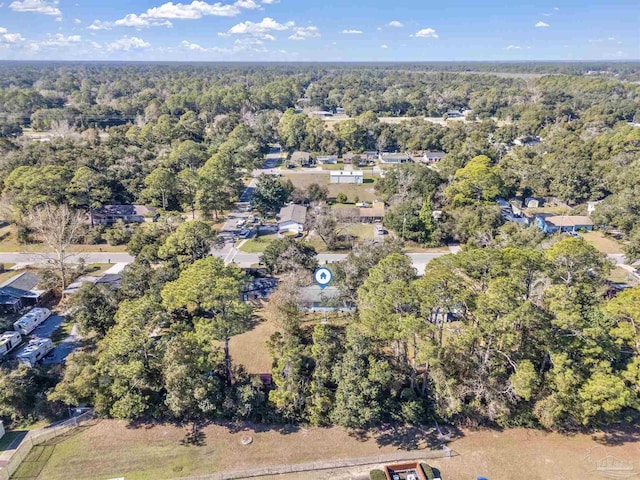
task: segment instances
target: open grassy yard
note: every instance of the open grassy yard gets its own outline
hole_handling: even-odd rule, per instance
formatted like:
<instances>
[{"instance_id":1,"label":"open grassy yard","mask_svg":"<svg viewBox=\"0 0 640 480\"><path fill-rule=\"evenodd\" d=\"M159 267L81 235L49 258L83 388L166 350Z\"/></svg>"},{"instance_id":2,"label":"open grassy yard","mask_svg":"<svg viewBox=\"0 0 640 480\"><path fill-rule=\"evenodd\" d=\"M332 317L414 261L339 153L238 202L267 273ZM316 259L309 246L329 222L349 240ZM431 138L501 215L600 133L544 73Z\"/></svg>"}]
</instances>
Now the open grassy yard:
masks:
<instances>
[{"instance_id":1,"label":"open grassy yard","mask_svg":"<svg viewBox=\"0 0 640 480\"><path fill-rule=\"evenodd\" d=\"M605 236L602 232L596 231L586 232L580 234L586 241L590 243L594 246L601 252L605 254L622 254L623 252L621 245L615 240L610 237Z\"/></svg>"},{"instance_id":2,"label":"open grassy yard","mask_svg":"<svg viewBox=\"0 0 640 480\"><path fill-rule=\"evenodd\" d=\"M374 191L375 177L372 173L365 173L363 184L329 184L329 173L325 174L290 174L285 176L292 181L293 185L300 189L304 189L314 183L327 186L329 191L329 197L334 198L340 193L344 193L347 197L349 202L353 202L357 196L360 202L369 202L379 197Z\"/></svg>"},{"instance_id":3,"label":"open grassy yard","mask_svg":"<svg viewBox=\"0 0 640 480\"><path fill-rule=\"evenodd\" d=\"M430 431L414 428L354 436L342 428L304 428L288 427L271 429L253 425L212 425L203 427L198 444L190 444L185 441L189 428L165 424L133 427L122 421L104 420L39 453L44 458L37 480L82 480L124 477L128 480L151 479L164 479L217 472L345 458L372 456L404 450L426 449ZM610 454L639 470L640 446L638 428L605 434L577 434L568 436L525 429L462 431L460 438L448 445L457 454L451 458L428 460L429 464L439 469L446 480L466 480L484 475L493 480L510 480L514 479L543 480L554 478L569 480L606 478L603 471L597 471L597 462ZM370 471L373 465L266 478L345 480ZM254 442L244 447L239 441L246 435L252 436Z\"/></svg>"},{"instance_id":4,"label":"open grassy yard","mask_svg":"<svg viewBox=\"0 0 640 480\"><path fill-rule=\"evenodd\" d=\"M630 277L632 276L631 273L624 269L619 266L615 266L608 275L607 280L618 283L624 283L628 282Z\"/></svg>"},{"instance_id":5,"label":"open grassy yard","mask_svg":"<svg viewBox=\"0 0 640 480\"><path fill-rule=\"evenodd\" d=\"M240 245L239 250L246 253L262 253L271 242L275 240L279 236L275 233L263 235L249 239Z\"/></svg>"},{"instance_id":6,"label":"open grassy yard","mask_svg":"<svg viewBox=\"0 0 640 480\"><path fill-rule=\"evenodd\" d=\"M274 332L276 332L277 327L274 321L259 313L254 318L255 322L251 329L244 333L231 338L230 343L230 350L232 357L234 363L243 365L249 373L266 373L271 371L272 359L267 348L266 343Z\"/></svg>"}]
</instances>

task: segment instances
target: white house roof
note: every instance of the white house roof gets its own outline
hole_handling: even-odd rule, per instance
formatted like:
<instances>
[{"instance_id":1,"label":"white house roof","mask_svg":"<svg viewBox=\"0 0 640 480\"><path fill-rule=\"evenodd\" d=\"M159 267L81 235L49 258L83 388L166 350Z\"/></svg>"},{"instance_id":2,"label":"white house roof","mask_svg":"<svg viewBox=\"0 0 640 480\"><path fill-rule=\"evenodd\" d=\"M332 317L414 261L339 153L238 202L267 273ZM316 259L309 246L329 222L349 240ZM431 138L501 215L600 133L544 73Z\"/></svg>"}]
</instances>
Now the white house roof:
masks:
<instances>
[{"instance_id":1,"label":"white house roof","mask_svg":"<svg viewBox=\"0 0 640 480\"><path fill-rule=\"evenodd\" d=\"M330 171L330 176L333 177L339 177L343 176L352 177L363 176L363 171L355 170L332 170L334 171Z\"/></svg>"}]
</instances>

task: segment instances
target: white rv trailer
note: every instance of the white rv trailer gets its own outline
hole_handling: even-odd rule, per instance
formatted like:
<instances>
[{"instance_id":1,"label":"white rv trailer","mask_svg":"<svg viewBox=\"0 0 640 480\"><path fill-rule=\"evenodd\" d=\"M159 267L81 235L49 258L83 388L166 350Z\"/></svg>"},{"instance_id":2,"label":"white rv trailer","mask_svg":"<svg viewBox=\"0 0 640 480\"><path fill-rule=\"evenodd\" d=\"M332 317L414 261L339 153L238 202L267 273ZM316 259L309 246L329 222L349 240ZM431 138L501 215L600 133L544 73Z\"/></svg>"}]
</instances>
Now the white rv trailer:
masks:
<instances>
[{"instance_id":1,"label":"white rv trailer","mask_svg":"<svg viewBox=\"0 0 640 480\"><path fill-rule=\"evenodd\" d=\"M19 351L16 357L19 362L32 367L50 352L54 347L52 341L48 338L34 338L24 347Z\"/></svg>"},{"instance_id":2,"label":"white rv trailer","mask_svg":"<svg viewBox=\"0 0 640 480\"><path fill-rule=\"evenodd\" d=\"M23 335L28 335L47 319L51 316L51 311L46 308L33 308L18 320L14 324L14 330L19 332Z\"/></svg>"},{"instance_id":3,"label":"white rv trailer","mask_svg":"<svg viewBox=\"0 0 640 480\"><path fill-rule=\"evenodd\" d=\"M16 331L7 331L0 335L0 357L4 356L12 350L22 342L22 337L20 333Z\"/></svg>"}]
</instances>

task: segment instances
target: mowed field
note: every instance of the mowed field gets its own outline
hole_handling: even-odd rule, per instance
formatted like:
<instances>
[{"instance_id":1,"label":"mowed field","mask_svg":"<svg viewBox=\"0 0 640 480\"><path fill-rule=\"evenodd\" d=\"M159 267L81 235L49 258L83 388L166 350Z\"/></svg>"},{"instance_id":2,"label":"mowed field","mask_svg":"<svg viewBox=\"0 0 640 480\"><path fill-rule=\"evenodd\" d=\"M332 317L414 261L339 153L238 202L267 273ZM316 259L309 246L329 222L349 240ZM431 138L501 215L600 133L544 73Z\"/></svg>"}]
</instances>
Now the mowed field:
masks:
<instances>
[{"instance_id":1,"label":"mowed field","mask_svg":"<svg viewBox=\"0 0 640 480\"><path fill-rule=\"evenodd\" d=\"M277 429L254 428L250 425L211 425L204 428L198 445L184 443L188 429L168 424L132 427L123 421L102 421L53 447L46 463L36 478L42 480L105 479L124 476L127 480L180 478L184 476L344 458L372 456L400 451L398 445L406 442L417 445L416 449L425 449L426 431L412 430L397 436L389 430L377 436L355 435L341 428ZM441 471L442 477L447 480L467 480L482 476L495 480L601 479L610 478L599 462L610 456L630 468L625 478L640 478L640 430L617 432L605 441L605 435L578 434L569 436L522 429L503 430L461 431L461 438L449 443L456 456L427 461ZM376 465L327 470L264 478L277 478L281 480L341 479L360 478ZM248 434L254 441L245 447L240 440Z\"/></svg>"}]
</instances>

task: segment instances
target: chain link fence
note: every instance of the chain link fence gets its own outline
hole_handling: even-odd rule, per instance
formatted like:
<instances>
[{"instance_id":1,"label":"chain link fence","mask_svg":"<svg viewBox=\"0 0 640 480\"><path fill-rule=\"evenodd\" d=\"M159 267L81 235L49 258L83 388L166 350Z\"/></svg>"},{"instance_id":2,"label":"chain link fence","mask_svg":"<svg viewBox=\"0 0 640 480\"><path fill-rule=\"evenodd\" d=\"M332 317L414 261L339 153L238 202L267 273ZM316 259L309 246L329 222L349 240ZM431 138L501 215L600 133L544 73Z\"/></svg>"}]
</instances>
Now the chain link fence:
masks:
<instances>
[{"instance_id":1,"label":"chain link fence","mask_svg":"<svg viewBox=\"0 0 640 480\"><path fill-rule=\"evenodd\" d=\"M82 424L94 418L94 412L90 410L79 415L64 421L44 427L40 429L29 431L15 450L4 466L0 467L0 480L10 480L11 476L16 472L21 464L27 457L34 446L40 445L54 438L62 435L76 428Z\"/></svg>"}]
</instances>

